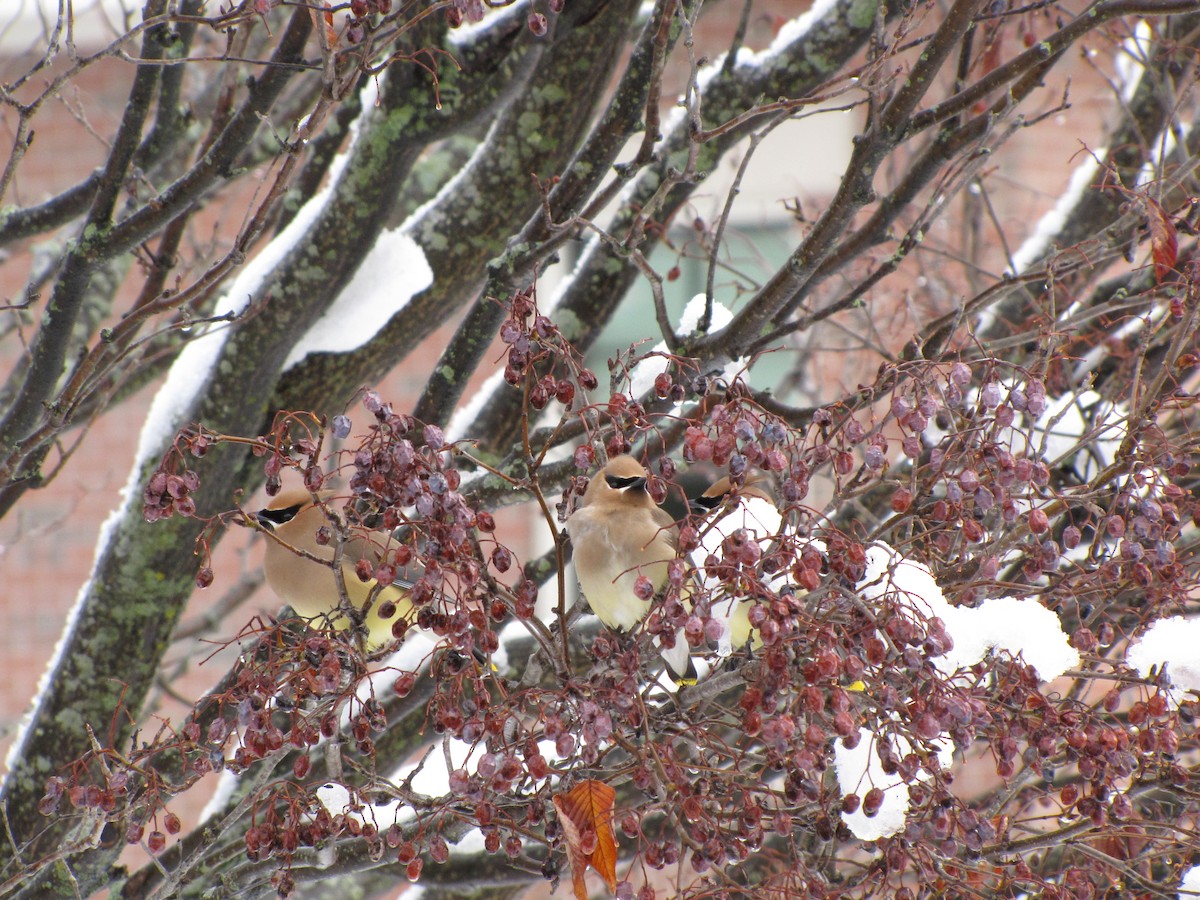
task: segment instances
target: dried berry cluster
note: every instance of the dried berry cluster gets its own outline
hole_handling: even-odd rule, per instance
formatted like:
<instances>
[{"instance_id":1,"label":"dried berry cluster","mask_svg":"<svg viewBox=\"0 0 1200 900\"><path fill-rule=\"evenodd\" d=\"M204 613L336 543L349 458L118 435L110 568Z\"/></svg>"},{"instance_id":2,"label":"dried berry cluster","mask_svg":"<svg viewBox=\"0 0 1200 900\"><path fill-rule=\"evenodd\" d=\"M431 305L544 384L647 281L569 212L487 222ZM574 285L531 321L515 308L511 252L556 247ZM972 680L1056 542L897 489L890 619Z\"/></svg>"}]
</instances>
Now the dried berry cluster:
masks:
<instances>
[{"instance_id":1,"label":"dried berry cluster","mask_svg":"<svg viewBox=\"0 0 1200 900\"><path fill-rule=\"evenodd\" d=\"M350 0L350 17L346 24L345 35L350 44L360 44L375 24L375 16L385 16L391 12L392 0Z\"/></svg>"},{"instance_id":2,"label":"dried berry cluster","mask_svg":"<svg viewBox=\"0 0 1200 900\"><path fill-rule=\"evenodd\" d=\"M195 501L191 495L198 490L200 483L198 474L187 466L185 460L190 456L199 459L205 456L212 443L212 437L199 428L181 433L176 439L172 452L167 454L155 472L151 475L143 492L143 515L146 521L152 523L173 515L194 516L196 512Z\"/></svg>"},{"instance_id":3,"label":"dried berry cluster","mask_svg":"<svg viewBox=\"0 0 1200 900\"><path fill-rule=\"evenodd\" d=\"M528 403L535 410L541 411L553 400L570 409L575 397L575 381L586 391L594 390L598 384L596 376L578 362L577 355L551 319L538 311L532 290L514 294L509 303L509 312L499 331L500 338L508 347L503 375L507 383L516 387L529 380Z\"/></svg>"},{"instance_id":4,"label":"dried berry cluster","mask_svg":"<svg viewBox=\"0 0 1200 900\"><path fill-rule=\"evenodd\" d=\"M977 582L961 598L967 601L986 595L988 582L1017 578L1032 584L1045 577L1057 578L1085 557L1096 563L1088 572L1077 572L1069 590L1052 590L1050 605L1081 621L1097 610L1092 602L1079 605L1077 597L1109 592L1113 584L1147 592L1148 604L1183 603L1188 575L1176 562L1175 546L1185 526L1200 520L1200 506L1187 490L1190 468L1153 422L1135 427L1144 434L1112 479L1092 489L1089 478L1111 463L1134 422L1114 426L1108 405L1095 398L1088 408L1064 408L1035 428L1048 409L1045 385L1038 379L1024 377L1004 385L991 373L978 390L968 391L972 370L961 362L950 368L946 377L921 375L892 397L890 413L907 433L902 440L905 455L924 463L913 471L921 476L895 489L890 502L894 512L917 517L926 528L922 540L924 554L953 566L968 558L977 566ZM1014 535L1021 535L1019 563L1000 560ZM1041 457L1042 445L1053 437L1057 459ZM1095 649L1085 630L1078 635L1080 650ZM1070 490L1069 503L1051 503L1063 490ZM946 436L930 440L931 422Z\"/></svg>"},{"instance_id":5,"label":"dried berry cluster","mask_svg":"<svg viewBox=\"0 0 1200 900\"><path fill-rule=\"evenodd\" d=\"M1191 772L1179 757L1196 743L1194 702L1174 707L1154 684L1095 688L1084 677L1071 692L1053 694L1021 660L990 657L952 678L936 662L954 644L944 625L896 594L865 604L860 595L871 539L882 538L931 566L941 589L965 605L1015 590L1054 609L1096 673L1121 667L1102 658L1157 608L1184 607L1191 583L1179 541L1198 510L1185 481L1191 468L1161 440L1136 444L1120 472L1073 457L1042 458L1036 421L1050 407L1042 381L1019 372L1002 383L992 369L918 364L884 373L886 404L820 408L790 422L767 410L742 383L697 376L689 362L671 359L647 399L616 391L600 403L578 404L599 385L528 293L514 297L500 335L507 347L505 379L525 392L530 416L558 402L564 411L556 428L526 431L528 475L506 481L539 497L546 442L573 422L589 437L561 467L564 516L605 453L628 452L650 438L681 449L656 461L647 490L664 499L685 464L728 477L737 491L752 477L772 488L784 523L777 535L733 528L714 544L703 541L724 511L680 521L678 555L659 594L644 576L635 585L653 610L635 635L579 634L571 621L548 628L533 615L539 585L475 502L460 466L475 463L435 427L396 412L373 391L362 398L371 423L350 449L322 459L323 435L308 416L287 417L250 445L263 459L270 492L293 467L315 492L338 473L349 481L344 526L385 535L378 558L360 565L363 580L411 580L418 623L439 645L425 666L397 673L385 699L364 688L369 665L345 635L270 636L211 708L155 749L178 754L189 778L223 765L237 772L272 767L244 840L250 861L276 863L275 887L284 895L295 888L290 870L301 851L333 841L359 841L370 859L396 858L414 880L426 859L444 863L450 851L438 829L452 819L480 830L484 851L558 878L566 839L553 802L560 785L586 775L618 786L617 821L635 871L684 865L700 894L755 878L754 888L799 895L830 879L829 864L852 840L844 814L879 815L886 795L876 783L842 791L833 776L834 750L857 748L870 735L882 773L904 783L909 806L904 830L878 842L877 864L854 875L857 890L910 892L915 884L975 883L980 891L1089 896L1104 879L1084 863L1044 868L1037 852L1008 853L1007 840L1063 828L1119 829L1150 846L1155 789L1178 791L1190 785ZM99 777L96 761L49 784L44 805L52 813L63 795L116 821L127 808L128 835L162 852L172 787L142 782L110 760L115 779ZM417 724L476 750L469 763L450 772L445 796L419 798L383 778L417 746L399 739ZM198 482L181 463L221 438L193 429L155 475L146 508L175 513ZM717 670L673 700L652 684L660 648L681 640ZM937 754L948 745L1010 786L1007 800L991 807L973 802ZM318 745L335 739L351 801L344 812L325 808L315 789L331 777ZM742 604L757 639L724 660L716 656L731 605ZM499 627L519 622L522 662L496 672L486 660L501 649ZM407 807L418 825L404 830L371 820L372 803L382 797ZM891 518L855 519L855 500L875 496ZM822 511L807 506L816 481L832 487L834 500ZM617 896L651 898L655 891L626 879ZM329 426L335 439L351 438L351 419L339 416ZM122 796L134 782L147 800L133 806Z\"/></svg>"},{"instance_id":6,"label":"dried berry cluster","mask_svg":"<svg viewBox=\"0 0 1200 900\"><path fill-rule=\"evenodd\" d=\"M496 526L490 512L473 510L459 490L463 478L454 463L454 448L446 443L442 429L431 424L419 428L411 417L398 414L374 392L366 392L362 403L375 420L359 447L353 452L347 472L353 501L345 508L348 520L359 527L369 525L397 535L385 545L377 566L361 573L387 586L403 575L411 584L411 599L418 608L417 625L433 634L464 657L496 651L498 640L488 621L488 613L503 596L489 574L483 544ZM511 563L506 553L492 552L493 565L501 572ZM495 611L503 616L503 604Z\"/></svg>"}]
</instances>

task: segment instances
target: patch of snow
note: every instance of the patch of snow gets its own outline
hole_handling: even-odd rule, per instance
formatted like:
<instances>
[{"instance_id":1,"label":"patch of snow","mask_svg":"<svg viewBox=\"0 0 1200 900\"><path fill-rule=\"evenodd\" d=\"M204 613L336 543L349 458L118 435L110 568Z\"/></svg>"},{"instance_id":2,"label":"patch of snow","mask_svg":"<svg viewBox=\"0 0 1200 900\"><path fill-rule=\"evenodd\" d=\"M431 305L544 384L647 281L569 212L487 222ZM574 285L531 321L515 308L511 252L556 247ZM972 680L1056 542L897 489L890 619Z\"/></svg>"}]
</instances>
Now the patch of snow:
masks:
<instances>
[{"instance_id":1,"label":"patch of snow","mask_svg":"<svg viewBox=\"0 0 1200 900\"><path fill-rule=\"evenodd\" d=\"M293 347L284 365L285 371L299 364L310 353L341 353L353 351L373 338L412 298L433 284L433 273L420 246L405 232L395 229L383 232L358 268L351 281L322 315Z\"/></svg>"},{"instance_id":2,"label":"patch of snow","mask_svg":"<svg viewBox=\"0 0 1200 900\"><path fill-rule=\"evenodd\" d=\"M797 43L806 38L825 17L839 6L840 0L816 0L808 11L788 21L780 28L771 44L764 50L745 59L739 57L738 66L765 65L771 63L777 58L789 55L795 51Z\"/></svg>"},{"instance_id":3,"label":"patch of snow","mask_svg":"<svg viewBox=\"0 0 1200 900\"><path fill-rule=\"evenodd\" d=\"M652 391L657 375L667 370L669 360L664 356L654 354L664 354L668 352L666 341L657 343L630 371L630 393L635 398L639 398ZM681 316L676 335L686 338L695 332L703 315L706 304L706 296L702 293L694 296L687 304ZM718 333L732 321L733 313L720 302L714 300L708 334ZM735 378L746 366L746 360L735 360L726 364L721 374L727 381Z\"/></svg>"},{"instance_id":4,"label":"patch of snow","mask_svg":"<svg viewBox=\"0 0 1200 900\"><path fill-rule=\"evenodd\" d=\"M1178 897L1182 900L1186 898L1195 898L1200 897L1200 866L1193 866L1184 873L1180 884Z\"/></svg>"},{"instance_id":5,"label":"patch of snow","mask_svg":"<svg viewBox=\"0 0 1200 900\"><path fill-rule=\"evenodd\" d=\"M834 768L842 795L853 793L862 798L871 788L878 788L884 792L883 803L875 815L868 817L861 807L852 813L842 812L842 819L853 834L862 841L872 841L898 834L904 830L909 806L908 786L897 772L889 776L884 772L880 761L877 741L891 739L860 729L858 744L852 749L847 749L840 740L834 743ZM952 761L952 750L945 742L935 742L942 767L949 767ZM911 745L901 737L893 739L895 756L902 757L911 752Z\"/></svg>"},{"instance_id":6,"label":"patch of snow","mask_svg":"<svg viewBox=\"0 0 1200 900\"><path fill-rule=\"evenodd\" d=\"M1114 64L1123 102L1128 103L1132 100L1140 84L1152 45L1153 34L1149 21L1143 18L1138 21L1131 36L1122 43L1114 58Z\"/></svg>"},{"instance_id":7,"label":"patch of snow","mask_svg":"<svg viewBox=\"0 0 1200 900\"><path fill-rule=\"evenodd\" d=\"M1131 644L1126 654L1126 662L1144 678L1150 678L1152 671L1163 672L1170 686L1166 693L1168 698L1176 707L1186 693L1200 696L1200 619L1186 619L1180 616L1156 620L1137 640Z\"/></svg>"},{"instance_id":8,"label":"patch of snow","mask_svg":"<svg viewBox=\"0 0 1200 900\"><path fill-rule=\"evenodd\" d=\"M1099 160L1104 157L1105 149L1101 148L1088 154L1072 173L1065 191L1059 198L1054 207L1040 218L1032 233L1013 254L1011 274L1019 275L1044 258L1054 239L1059 235L1069 216L1085 195L1099 167ZM981 319L989 315L985 312Z\"/></svg>"},{"instance_id":9,"label":"patch of snow","mask_svg":"<svg viewBox=\"0 0 1200 900\"><path fill-rule=\"evenodd\" d=\"M982 602L978 608L956 607L950 605L926 565L903 557L883 541L878 541L867 548L867 569L857 588L863 599L870 604L889 596L895 597L919 615L918 619L940 618L955 646L947 652L933 659L934 664L947 675L980 662L988 652L997 651L1021 658L1036 669L1041 681L1051 681L1079 664L1079 654L1071 647L1056 615L1034 600L999 598Z\"/></svg>"}]
</instances>

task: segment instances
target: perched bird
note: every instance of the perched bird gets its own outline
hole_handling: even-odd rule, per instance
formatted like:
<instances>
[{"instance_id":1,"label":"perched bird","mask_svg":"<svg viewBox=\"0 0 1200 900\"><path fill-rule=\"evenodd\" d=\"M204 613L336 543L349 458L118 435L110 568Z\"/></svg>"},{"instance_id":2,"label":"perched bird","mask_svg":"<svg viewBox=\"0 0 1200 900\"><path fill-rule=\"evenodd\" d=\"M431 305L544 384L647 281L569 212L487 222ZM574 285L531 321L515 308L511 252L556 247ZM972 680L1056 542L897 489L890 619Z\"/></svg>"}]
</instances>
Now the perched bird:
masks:
<instances>
[{"instance_id":1,"label":"perched bird","mask_svg":"<svg viewBox=\"0 0 1200 900\"><path fill-rule=\"evenodd\" d=\"M744 530L744 538L764 546L779 534L783 519L766 487L768 483L766 476L760 473L751 473L740 488L735 489L728 476L720 478L690 504L693 513L713 519L701 530L700 545L692 552L692 562L701 571L710 555L721 559L724 554L723 545L740 530ZM725 630L718 642L718 655L728 656L733 648L740 647L751 641L753 630L749 620L750 601L736 595L730 596L716 573L710 573L704 580L704 586L714 594L709 613L713 618L724 622ZM786 583L786 579L778 577L769 585L776 589ZM721 515L723 506L727 511Z\"/></svg>"},{"instance_id":2,"label":"perched bird","mask_svg":"<svg viewBox=\"0 0 1200 900\"><path fill-rule=\"evenodd\" d=\"M577 573L582 590L594 612L607 627L622 631L630 630L643 620L650 608L650 597L640 598L634 589L638 575L647 576L656 592L666 582L668 562L676 557L677 538L674 520L654 502L646 490L648 474L644 467L632 456L622 455L614 458L591 479L580 505L567 520L567 530L572 542Z\"/></svg>"},{"instance_id":3,"label":"perched bird","mask_svg":"<svg viewBox=\"0 0 1200 900\"><path fill-rule=\"evenodd\" d=\"M264 568L266 580L278 597L293 608L299 616L315 620L318 627L327 621L342 631L351 627L350 619L339 609L341 593L332 565L337 549L337 519L330 519L335 513L314 501L313 494L303 489L283 490L252 518L259 527L269 532ZM364 582L356 574L355 565L361 558L376 562L379 557L379 546L364 533L355 530L343 541L340 567L346 598L360 610L373 598L365 619L368 652L393 641L393 625L400 619L411 625L416 618L407 583L395 583L382 588L374 579ZM333 532L326 544L318 543L317 533L325 525ZM322 502L333 496L334 492L326 491L317 495ZM303 551L330 564L307 558L296 551Z\"/></svg>"}]
</instances>

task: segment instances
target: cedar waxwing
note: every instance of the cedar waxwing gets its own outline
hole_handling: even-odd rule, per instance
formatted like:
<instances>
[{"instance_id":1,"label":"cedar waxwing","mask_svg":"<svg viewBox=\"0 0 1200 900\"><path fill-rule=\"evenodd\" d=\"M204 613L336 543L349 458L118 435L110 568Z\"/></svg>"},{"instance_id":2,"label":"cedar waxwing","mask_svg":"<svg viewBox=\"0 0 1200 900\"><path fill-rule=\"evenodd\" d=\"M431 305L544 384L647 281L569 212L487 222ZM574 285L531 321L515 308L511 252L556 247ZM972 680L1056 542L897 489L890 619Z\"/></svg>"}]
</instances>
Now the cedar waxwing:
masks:
<instances>
[{"instance_id":1,"label":"cedar waxwing","mask_svg":"<svg viewBox=\"0 0 1200 900\"><path fill-rule=\"evenodd\" d=\"M303 489L291 489L280 492L268 505L253 516L259 526L273 534L267 538L264 571L266 580L278 597L293 608L299 616L315 620L317 627L330 621L337 629L348 629L351 623L339 610L341 593L331 565L325 565L294 552L299 550L332 562L336 553L336 523L328 519L334 513L315 502L311 493ZM355 564L362 558L376 560L379 548L364 534L353 530L343 543L340 564L346 597L359 609L372 600L365 622L368 633L366 647L369 652L393 641L392 624L403 617L411 626L416 617L407 586L398 582L383 588L374 579L364 582L356 575ZM317 543L317 531L327 525L334 535L324 544ZM321 500L332 498L334 491L318 493ZM381 611L391 613L389 618L381 617Z\"/></svg>"},{"instance_id":2,"label":"cedar waxwing","mask_svg":"<svg viewBox=\"0 0 1200 900\"><path fill-rule=\"evenodd\" d=\"M723 542L738 529L744 529L751 540L769 545L770 540L779 533L783 520L770 494L764 489L767 485L766 475L752 473L736 492L729 478L723 477L714 482L702 495L691 502L692 513L706 517L716 513L718 517L701 530L700 545L692 552L692 560L698 571L702 570L706 560L711 554L721 559ZM722 594L720 580L713 574L704 579L704 586L716 594L709 611L713 619L723 620L726 628L718 642L718 655L727 656L733 648L744 646L752 638L749 614L751 603L747 600ZM776 589L787 581L778 575L770 584ZM719 509L731 501L735 504L723 516Z\"/></svg>"},{"instance_id":3,"label":"cedar waxwing","mask_svg":"<svg viewBox=\"0 0 1200 900\"><path fill-rule=\"evenodd\" d=\"M579 507L567 519L567 530L572 542L577 573L581 588L593 611L607 627L622 631L633 629L649 612L650 600L637 597L634 588L638 575L646 575L658 592L666 581L668 562L676 557L677 536L674 522L666 512L660 509L646 491L648 473L636 459L626 454L614 458L591 479Z\"/></svg>"}]
</instances>

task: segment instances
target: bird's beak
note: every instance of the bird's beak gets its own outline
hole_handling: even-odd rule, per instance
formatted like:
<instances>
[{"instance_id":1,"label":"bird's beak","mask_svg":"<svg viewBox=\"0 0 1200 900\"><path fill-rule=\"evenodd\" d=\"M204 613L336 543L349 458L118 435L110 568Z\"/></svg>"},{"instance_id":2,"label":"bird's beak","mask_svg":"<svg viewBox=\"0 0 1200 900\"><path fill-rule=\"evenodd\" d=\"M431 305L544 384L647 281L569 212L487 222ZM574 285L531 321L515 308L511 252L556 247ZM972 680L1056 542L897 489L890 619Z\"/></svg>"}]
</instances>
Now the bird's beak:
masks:
<instances>
[{"instance_id":1,"label":"bird's beak","mask_svg":"<svg viewBox=\"0 0 1200 900\"><path fill-rule=\"evenodd\" d=\"M242 526L255 530L263 530L271 528L271 524L263 519L259 512L248 512L242 511L241 515L234 518L233 521Z\"/></svg>"},{"instance_id":2,"label":"bird's beak","mask_svg":"<svg viewBox=\"0 0 1200 900\"><path fill-rule=\"evenodd\" d=\"M648 482L647 476L607 476L606 481L611 489L618 491L637 491L644 490Z\"/></svg>"}]
</instances>

